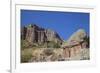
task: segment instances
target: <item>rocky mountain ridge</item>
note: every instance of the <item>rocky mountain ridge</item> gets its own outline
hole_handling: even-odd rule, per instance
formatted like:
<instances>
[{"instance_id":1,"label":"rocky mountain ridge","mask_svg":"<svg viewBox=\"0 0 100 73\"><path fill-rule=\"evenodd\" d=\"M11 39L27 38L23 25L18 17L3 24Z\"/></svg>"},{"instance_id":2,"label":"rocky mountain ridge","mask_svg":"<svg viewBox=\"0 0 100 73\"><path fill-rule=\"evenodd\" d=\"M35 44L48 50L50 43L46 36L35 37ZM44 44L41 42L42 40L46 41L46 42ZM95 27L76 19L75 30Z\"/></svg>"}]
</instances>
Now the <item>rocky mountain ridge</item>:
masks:
<instances>
[{"instance_id":1,"label":"rocky mountain ridge","mask_svg":"<svg viewBox=\"0 0 100 73\"><path fill-rule=\"evenodd\" d=\"M45 43L52 42L62 44L63 41L58 34L58 33L52 30L48 29L42 28L34 24L31 24L29 25L25 27L26 26L22 27L21 28L21 39L24 40L25 40L31 44L32 43Z\"/></svg>"},{"instance_id":2,"label":"rocky mountain ridge","mask_svg":"<svg viewBox=\"0 0 100 73\"><path fill-rule=\"evenodd\" d=\"M41 28L41 27L34 24L32 24L22 27L21 28L21 61L22 63L29 62L39 62L56 61L61 61L78 60L89 60L90 58L89 51L90 53L89 48L89 37L84 29L79 29L72 34L68 39L63 41L60 37L57 32L54 31L49 29Z\"/></svg>"}]
</instances>

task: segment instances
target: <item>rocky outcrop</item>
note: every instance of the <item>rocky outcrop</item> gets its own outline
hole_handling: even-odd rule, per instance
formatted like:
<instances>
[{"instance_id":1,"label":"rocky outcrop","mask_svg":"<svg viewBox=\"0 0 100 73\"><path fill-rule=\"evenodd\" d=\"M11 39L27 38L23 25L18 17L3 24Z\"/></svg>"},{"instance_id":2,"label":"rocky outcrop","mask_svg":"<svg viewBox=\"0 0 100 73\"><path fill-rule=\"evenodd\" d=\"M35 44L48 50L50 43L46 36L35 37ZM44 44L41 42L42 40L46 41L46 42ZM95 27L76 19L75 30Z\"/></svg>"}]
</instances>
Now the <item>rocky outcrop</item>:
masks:
<instances>
[{"instance_id":1,"label":"rocky outcrop","mask_svg":"<svg viewBox=\"0 0 100 73\"><path fill-rule=\"evenodd\" d=\"M26 36L27 28L25 26L21 28L21 39L24 40L25 40Z\"/></svg>"},{"instance_id":2,"label":"rocky outcrop","mask_svg":"<svg viewBox=\"0 0 100 73\"><path fill-rule=\"evenodd\" d=\"M70 58L75 56L79 53L80 53L82 49L84 49L89 48L88 44L90 43L88 43L89 39L85 31L86 30L80 29L78 30L74 33L72 35L62 46L64 50L64 55L66 58Z\"/></svg>"},{"instance_id":3,"label":"rocky outcrop","mask_svg":"<svg viewBox=\"0 0 100 73\"><path fill-rule=\"evenodd\" d=\"M29 43L43 43L52 41L56 43L59 43L57 42L62 43L62 39L60 37L57 33L57 32L54 31L49 29L42 28L34 24L31 24L25 27L22 27L21 30L21 39L27 40Z\"/></svg>"},{"instance_id":4,"label":"rocky outcrop","mask_svg":"<svg viewBox=\"0 0 100 73\"><path fill-rule=\"evenodd\" d=\"M48 29L47 30L46 28L45 33L47 39L45 40L50 41L55 41L56 43L60 42L58 43L62 43L62 40L58 34L52 30Z\"/></svg>"},{"instance_id":5,"label":"rocky outcrop","mask_svg":"<svg viewBox=\"0 0 100 73\"><path fill-rule=\"evenodd\" d=\"M84 41L84 38L88 36L87 35L84 29L79 29L74 33L73 34L68 40L68 42L75 41L79 42Z\"/></svg>"},{"instance_id":6,"label":"rocky outcrop","mask_svg":"<svg viewBox=\"0 0 100 73\"><path fill-rule=\"evenodd\" d=\"M28 25L28 26L24 27L21 29L21 37L24 41L25 44L24 44L24 46L26 46L27 45L27 43L25 43L27 40L29 43L28 47L26 49L23 49L21 50L23 52L21 53L21 58L22 59L21 62L47 62L47 61L69 61L69 60L89 60L90 59L90 53L89 53L90 51L89 51L89 46L87 46L89 44L88 41L89 41L89 38L86 33L84 29L80 29L73 33L71 37L69 37L69 39L67 41L63 42L59 36L56 32L54 32L53 30L50 30L50 29L45 29L40 27L36 25ZM59 43L59 42L64 44L62 44L62 47L60 47L58 48L57 44L55 45L55 43L54 42ZM33 45L30 49L27 49L28 48L30 47L30 43L35 43L37 46L34 47ZM37 43L46 43L46 47L42 47L40 46L41 44L39 45ZM51 45L55 45L56 46L56 48ZM50 41L54 41L54 42L50 42ZM21 42L21 46L23 45ZM47 42L49 42L49 44ZM61 44L60 44L61 45ZM49 47L48 46L49 46ZM50 47L51 46L51 47ZM23 48L23 47L22 47ZM25 47L24 48L25 48ZM35 49L34 49L35 48Z\"/></svg>"},{"instance_id":7,"label":"rocky outcrop","mask_svg":"<svg viewBox=\"0 0 100 73\"><path fill-rule=\"evenodd\" d=\"M69 47L67 46L72 47L75 45L80 44L88 41L86 40L88 37L85 31L86 30L80 29L78 30L72 34L70 38L66 41L63 43L62 47L66 46ZM84 45L84 47L85 47L85 46Z\"/></svg>"}]
</instances>

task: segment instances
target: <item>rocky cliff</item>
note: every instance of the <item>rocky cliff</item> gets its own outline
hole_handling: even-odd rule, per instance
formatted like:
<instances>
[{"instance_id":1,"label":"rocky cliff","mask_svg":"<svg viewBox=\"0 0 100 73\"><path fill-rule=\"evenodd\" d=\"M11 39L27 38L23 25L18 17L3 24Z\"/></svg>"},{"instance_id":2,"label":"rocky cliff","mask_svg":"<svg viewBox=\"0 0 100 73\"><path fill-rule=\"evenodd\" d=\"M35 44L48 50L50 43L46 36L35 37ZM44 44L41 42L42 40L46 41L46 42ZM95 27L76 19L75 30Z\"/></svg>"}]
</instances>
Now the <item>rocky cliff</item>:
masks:
<instances>
[{"instance_id":1,"label":"rocky cliff","mask_svg":"<svg viewBox=\"0 0 100 73\"><path fill-rule=\"evenodd\" d=\"M68 40L64 42L62 46L71 46L72 44L72 46L76 44L86 42L87 43L87 47L89 47L89 37L85 31L84 29L79 29L71 35Z\"/></svg>"},{"instance_id":2,"label":"rocky cliff","mask_svg":"<svg viewBox=\"0 0 100 73\"><path fill-rule=\"evenodd\" d=\"M45 29L40 27L36 25L29 25L27 26L22 28L21 31L21 40L22 38L21 43L22 41L21 45L22 49L21 54L21 60L22 64L24 62L40 62L55 61L62 61L77 60L89 60L90 58L89 43L89 37L85 31L84 29L79 29L72 34L69 38L69 39L64 42L61 39L57 33L52 30L48 29ZM33 47L35 46L32 46L30 49L30 44L33 43L33 45L35 44L34 43L38 46ZM42 47L41 44L37 44L39 43L43 43L42 44ZM60 43L58 42L62 43L64 44L58 44ZM28 41L29 43L26 42ZM59 46L59 45L60 45L60 48ZM61 45L63 46L61 47Z\"/></svg>"},{"instance_id":3,"label":"rocky cliff","mask_svg":"<svg viewBox=\"0 0 100 73\"><path fill-rule=\"evenodd\" d=\"M78 29L77 31L72 34L72 35L68 40L69 42L75 40L73 41L78 41L79 42L84 41L84 38L88 36L87 35L84 29Z\"/></svg>"},{"instance_id":4,"label":"rocky cliff","mask_svg":"<svg viewBox=\"0 0 100 73\"><path fill-rule=\"evenodd\" d=\"M21 39L24 40L28 41L30 43L41 43L52 42L52 41L56 43L62 43L62 39L60 37L57 33L57 32L54 31L49 29L42 28L34 24L31 24L29 25L25 27L25 26L21 28Z\"/></svg>"},{"instance_id":5,"label":"rocky cliff","mask_svg":"<svg viewBox=\"0 0 100 73\"><path fill-rule=\"evenodd\" d=\"M79 29L70 36L72 37L68 37L70 38L65 42L64 42L62 46L64 51L64 55L65 59L69 59L70 57L70 60L74 60L72 59L76 60L77 58L77 60L84 59L89 59L89 37L85 31L84 29ZM84 54L83 55L83 53L84 53Z\"/></svg>"}]
</instances>

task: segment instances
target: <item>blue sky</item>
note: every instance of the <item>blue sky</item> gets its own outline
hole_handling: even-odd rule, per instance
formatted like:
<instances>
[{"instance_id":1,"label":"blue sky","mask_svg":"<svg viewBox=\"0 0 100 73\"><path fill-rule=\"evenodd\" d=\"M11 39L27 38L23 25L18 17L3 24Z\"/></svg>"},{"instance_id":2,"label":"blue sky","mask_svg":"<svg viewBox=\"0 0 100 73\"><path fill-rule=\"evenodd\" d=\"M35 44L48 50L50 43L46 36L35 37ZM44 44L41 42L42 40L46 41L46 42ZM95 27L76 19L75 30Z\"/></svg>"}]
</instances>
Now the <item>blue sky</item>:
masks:
<instances>
[{"instance_id":1,"label":"blue sky","mask_svg":"<svg viewBox=\"0 0 100 73\"><path fill-rule=\"evenodd\" d=\"M85 13L73 12L64 12L48 11L44 11L28 10L21 10L21 26L27 26L29 24L35 24L39 26L44 28L53 30L57 32L63 40L67 40L73 33L79 29L84 29L87 33L89 36L89 23L90 25L89 21L90 17L89 13Z\"/></svg>"}]
</instances>

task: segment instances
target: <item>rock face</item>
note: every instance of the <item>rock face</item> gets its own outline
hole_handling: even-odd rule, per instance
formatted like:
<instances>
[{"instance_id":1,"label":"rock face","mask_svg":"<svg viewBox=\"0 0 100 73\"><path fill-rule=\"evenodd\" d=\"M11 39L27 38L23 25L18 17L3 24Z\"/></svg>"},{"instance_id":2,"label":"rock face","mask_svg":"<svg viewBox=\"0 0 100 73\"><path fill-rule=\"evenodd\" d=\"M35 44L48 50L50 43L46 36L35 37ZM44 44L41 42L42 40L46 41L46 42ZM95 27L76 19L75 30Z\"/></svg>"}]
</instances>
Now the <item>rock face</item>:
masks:
<instances>
[{"instance_id":1,"label":"rock face","mask_svg":"<svg viewBox=\"0 0 100 73\"><path fill-rule=\"evenodd\" d=\"M81 29L77 30L68 40L68 42L74 41L78 41L79 42L84 41L84 38L87 37L85 30Z\"/></svg>"},{"instance_id":2,"label":"rock face","mask_svg":"<svg viewBox=\"0 0 100 73\"><path fill-rule=\"evenodd\" d=\"M62 40L59 35L55 32L49 29L47 29L46 28L45 33L47 39L45 40L50 41L55 41L57 43L58 42L62 42Z\"/></svg>"},{"instance_id":3,"label":"rock face","mask_svg":"<svg viewBox=\"0 0 100 73\"><path fill-rule=\"evenodd\" d=\"M66 58L70 58L75 56L79 53L80 53L82 49L84 49L89 48L88 43L89 40L87 35L85 31L82 29L77 30L75 33L72 34L72 35L62 46L64 50L64 55Z\"/></svg>"},{"instance_id":4,"label":"rock face","mask_svg":"<svg viewBox=\"0 0 100 73\"><path fill-rule=\"evenodd\" d=\"M21 30L21 39L27 40L29 43L43 43L53 41L57 43L57 42L62 43L62 40L57 33L52 30L48 29L45 29L38 26L34 24L34 25L31 24L25 27L22 27Z\"/></svg>"},{"instance_id":5,"label":"rock face","mask_svg":"<svg viewBox=\"0 0 100 73\"><path fill-rule=\"evenodd\" d=\"M25 40L26 36L27 29L28 28L25 27L21 28L21 39L24 40Z\"/></svg>"},{"instance_id":6,"label":"rock face","mask_svg":"<svg viewBox=\"0 0 100 73\"><path fill-rule=\"evenodd\" d=\"M65 42L62 46L62 47L65 46L69 46L70 47L80 43L87 42L86 39L87 38L89 37L87 35L85 31L86 30L80 29L78 30L72 34L70 38L66 41Z\"/></svg>"}]
</instances>

